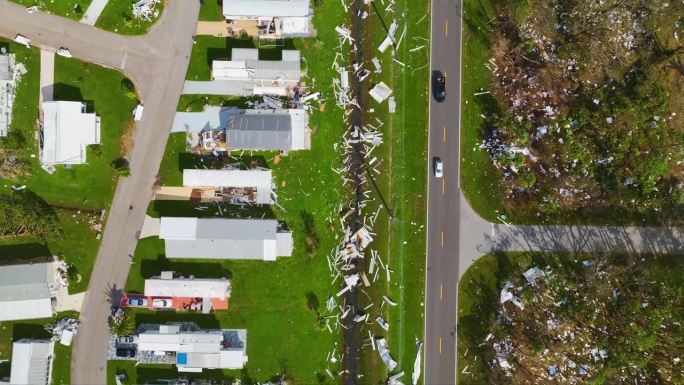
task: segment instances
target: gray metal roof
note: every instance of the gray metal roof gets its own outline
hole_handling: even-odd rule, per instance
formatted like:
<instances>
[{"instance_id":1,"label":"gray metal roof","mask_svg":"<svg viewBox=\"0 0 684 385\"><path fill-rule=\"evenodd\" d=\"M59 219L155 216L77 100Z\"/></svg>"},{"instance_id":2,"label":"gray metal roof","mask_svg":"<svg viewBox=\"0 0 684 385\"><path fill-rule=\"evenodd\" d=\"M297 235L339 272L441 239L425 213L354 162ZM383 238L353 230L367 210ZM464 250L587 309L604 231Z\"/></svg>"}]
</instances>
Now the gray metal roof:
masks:
<instances>
[{"instance_id":1,"label":"gray metal roof","mask_svg":"<svg viewBox=\"0 0 684 385\"><path fill-rule=\"evenodd\" d=\"M292 237L291 232L278 230L278 221L269 219L235 219L213 218L167 217L162 217L161 221L159 237L165 240L165 253L167 258L243 259L275 260L277 256L290 256L292 251Z\"/></svg>"},{"instance_id":2,"label":"gray metal roof","mask_svg":"<svg viewBox=\"0 0 684 385\"><path fill-rule=\"evenodd\" d=\"M286 151L291 149L291 136L292 128L290 115L276 114L242 114L231 116L228 120L226 127L226 133L228 148L237 150L246 149L275 150L281 150Z\"/></svg>"},{"instance_id":3,"label":"gray metal roof","mask_svg":"<svg viewBox=\"0 0 684 385\"><path fill-rule=\"evenodd\" d=\"M7 54L0 54L0 80L12 80L13 77L10 66L10 56Z\"/></svg>"},{"instance_id":4,"label":"gray metal roof","mask_svg":"<svg viewBox=\"0 0 684 385\"><path fill-rule=\"evenodd\" d=\"M0 266L0 302L11 301L20 301L46 298L50 298L50 294L48 286L51 282L48 276L48 268L51 263L37 263L35 264L30 264L6 266Z\"/></svg>"}]
</instances>

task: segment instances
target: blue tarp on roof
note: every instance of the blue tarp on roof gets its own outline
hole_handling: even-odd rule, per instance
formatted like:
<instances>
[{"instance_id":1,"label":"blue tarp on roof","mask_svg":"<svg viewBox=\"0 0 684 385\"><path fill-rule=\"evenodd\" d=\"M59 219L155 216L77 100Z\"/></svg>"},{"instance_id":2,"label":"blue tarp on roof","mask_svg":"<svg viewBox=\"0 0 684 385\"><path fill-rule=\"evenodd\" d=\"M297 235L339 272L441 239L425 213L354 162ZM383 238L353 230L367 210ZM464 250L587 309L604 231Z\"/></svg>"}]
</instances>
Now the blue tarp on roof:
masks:
<instances>
[{"instance_id":1,"label":"blue tarp on roof","mask_svg":"<svg viewBox=\"0 0 684 385\"><path fill-rule=\"evenodd\" d=\"M187 353L179 353L177 354L176 363L178 365L186 365L187 363Z\"/></svg>"}]
</instances>

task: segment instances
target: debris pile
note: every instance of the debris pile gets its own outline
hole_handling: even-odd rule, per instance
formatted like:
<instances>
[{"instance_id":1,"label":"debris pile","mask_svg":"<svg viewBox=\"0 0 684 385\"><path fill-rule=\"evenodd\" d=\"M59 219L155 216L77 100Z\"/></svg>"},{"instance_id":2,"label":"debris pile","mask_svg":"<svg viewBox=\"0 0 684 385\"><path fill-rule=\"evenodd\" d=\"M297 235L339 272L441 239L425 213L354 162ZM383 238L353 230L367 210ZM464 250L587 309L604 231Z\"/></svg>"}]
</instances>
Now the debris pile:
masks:
<instances>
[{"instance_id":1,"label":"debris pile","mask_svg":"<svg viewBox=\"0 0 684 385\"><path fill-rule=\"evenodd\" d=\"M530 0L528 6L536 12L524 12L525 17L518 17L516 6L511 3L498 6L490 38L490 59L485 65L492 74L491 89L479 89L464 103L475 102L483 111L497 111L481 115L484 121L482 142L479 148L485 150L501 173L505 204L518 211L522 205L531 213L543 218L590 205L607 210L611 207L668 211L684 192L680 151L683 122L675 100L681 89L675 71L664 68L680 62L681 43L678 38L684 6L681 2L649 2L648 7L638 0L617 0L575 2Z\"/></svg>"},{"instance_id":2,"label":"debris pile","mask_svg":"<svg viewBox=\"0 0 684 385\"><path fill-rule=\"evenodd\" d=\"M676 336L682 333L681 318L683 314L681 308L672 308L682 297L669 283L655 281L644 262L619 263L603 257L599 260L576 262L576 267L557 271L534 266L505 282L501 292L501 302L493 322L489 327L490 333L480 345L490 348L486 355L493 380L507 378L506 383L519 384L540 383L584 384L599 380L620 383L682 383L684 372L677 364L684 351Z\"/></svg>"},{"instance_id":3,"label":"debris pile","mask_svg":"<svg viewBox=\"0 0 684 385\"><path fill-rule=\"evenodd\" d=\"M51 341L60 341L61 344L65 346L70 346L74 336L77 334L79 323L78 319L70 318L62 318L53 323L45 325L44 328L46 331L52 335Z\"/></svg>"},{"instance_id":4,"label":"debris pile","mask_svg":"<svg viewBox=\"0 0 684 385\"><path fill-rule=\"evenodd\" d=\"M154 18L158 17L159 11L155 11L156 4L160 4L161 0L140 0L132 5L132 11L133 15L136 19L140 19L150 21Z\"/></svg>"}]
</instances>

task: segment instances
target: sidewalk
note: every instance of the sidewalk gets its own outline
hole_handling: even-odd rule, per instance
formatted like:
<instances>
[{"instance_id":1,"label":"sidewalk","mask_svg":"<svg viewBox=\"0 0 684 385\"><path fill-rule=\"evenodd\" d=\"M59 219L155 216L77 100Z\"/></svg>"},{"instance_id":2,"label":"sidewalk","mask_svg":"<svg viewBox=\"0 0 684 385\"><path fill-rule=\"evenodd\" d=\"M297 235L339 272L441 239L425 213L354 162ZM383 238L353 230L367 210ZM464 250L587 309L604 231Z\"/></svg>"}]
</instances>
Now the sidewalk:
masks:
<instances>
[{"instance_id":1,"label":"sidewalk","mask_svg":"<svg viewBox=\"0 0 684 385\"><path fill-rule=\"evenodd\" d=\"M94 26L102 12L106 6L109 0L93 0L84 14L80 22L92 26Z\"/></svg>"}]
</instances>

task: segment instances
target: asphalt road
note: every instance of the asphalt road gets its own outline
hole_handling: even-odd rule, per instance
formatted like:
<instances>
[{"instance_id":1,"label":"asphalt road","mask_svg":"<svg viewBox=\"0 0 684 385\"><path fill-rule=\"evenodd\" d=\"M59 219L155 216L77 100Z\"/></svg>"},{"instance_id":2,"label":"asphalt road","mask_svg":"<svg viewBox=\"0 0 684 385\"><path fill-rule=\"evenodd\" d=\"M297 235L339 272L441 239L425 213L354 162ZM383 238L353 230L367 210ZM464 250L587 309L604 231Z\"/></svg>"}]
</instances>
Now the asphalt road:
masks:
<instances>
[{"instance_id":1,"label":"asphalt road","mask_svg":"<svg viewBox=\"0 0 684 385\"><path fill-rule=\"evenodd\" d=\"M28 14L22 6L0 0L0 35L10 38L20 34L30 39L32 45L51 50L66 46L74 57L84 61L97 63L120 70L135 83L139 96L145 105L144 118L137 124L132 151L129 155L131 176L119 180L80 318L81 324L72 355L72 384L106 384L106 355L108 335L107 320L110 313L110 297L119 295L125 284L130 267L128 254L133 254L137 241L136 234L141 228L183 85L199 12L199 2L189 0L168 2L164 12L158 22L148 34L140 37L127 37L96 29L81 23L39 12Z\"/></svg>"},{"instance_id":2,"label":"asphalt road","mask_svg":"<svg viewBox=\"0 0 684 385\"><path fill-rule=\"evenodd\" d=\"M453 384L456 380L456 300L459 271L459 211L461 197L459 187L459 170L460 72L460 57L461 35L460 0L432 0L431 45L431 70L441 70L446 75L446 99L438 103L430 94L430 102L428 166L428 214L425 309L425 364L424 383L429 384ZM443 161L444 173L443 178L435 178L432 167L434 157L439 157Z\"/></svg>"}]
</instances>

